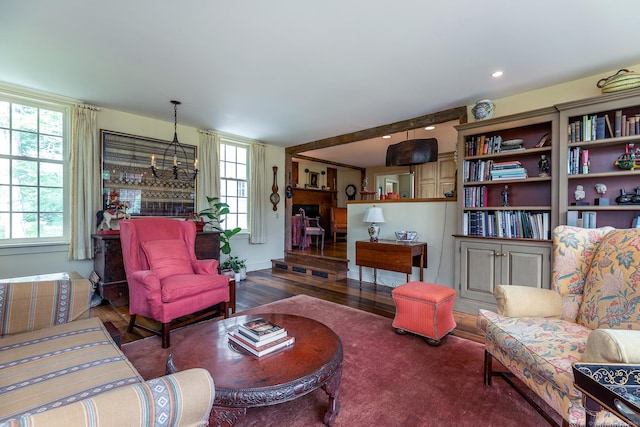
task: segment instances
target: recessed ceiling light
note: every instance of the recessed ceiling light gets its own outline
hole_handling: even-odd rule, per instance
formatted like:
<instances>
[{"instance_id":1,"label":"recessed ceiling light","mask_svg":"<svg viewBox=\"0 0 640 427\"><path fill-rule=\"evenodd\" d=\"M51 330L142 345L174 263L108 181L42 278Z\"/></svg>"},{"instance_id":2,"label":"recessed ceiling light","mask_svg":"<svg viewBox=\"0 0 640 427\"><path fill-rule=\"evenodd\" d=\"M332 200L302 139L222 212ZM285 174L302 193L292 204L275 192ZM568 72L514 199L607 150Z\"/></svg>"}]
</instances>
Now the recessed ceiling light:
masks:
<instances>
[{"instance_id":1,"label":"recessed ceiling light","mask_svg":"<svg viewBox=\"0 0 640 427\"><path fill-rule=\"evenodd\" d=\"M434 130L435 128L435 126L429 126L425 127L425 130Z\"/></svg>"},{"instance_id":2,"label":"recessed ceiling light","mask_svg":"<svg viewBox=\"0 0 640 427\"><path fill-rule=\"evenodd\" d=\"M387 139L391 138L391 135L385 135L381 138Z\"/></svg>"},{"instance_id":3,"label":"recessed ceiling light","mask_svg":"<svg viewBox=\"0 0 640 427\"><path fill-rule=\"evenodd\" d=\"M499 71L499 70L491 74L491 76L495 78L500 77L503 75L503 71Z\"/></svg>"}]
</instances>

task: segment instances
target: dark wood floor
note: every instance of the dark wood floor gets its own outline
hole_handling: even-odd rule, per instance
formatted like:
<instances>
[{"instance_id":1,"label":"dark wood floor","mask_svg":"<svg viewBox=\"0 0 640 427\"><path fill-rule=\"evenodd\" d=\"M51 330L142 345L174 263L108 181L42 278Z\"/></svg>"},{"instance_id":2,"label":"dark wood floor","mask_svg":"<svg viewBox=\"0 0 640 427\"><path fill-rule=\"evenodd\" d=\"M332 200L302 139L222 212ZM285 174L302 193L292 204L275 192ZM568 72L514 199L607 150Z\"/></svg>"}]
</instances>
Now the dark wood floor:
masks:
<instances>
[{"instance_id":1,"label":"dark wood floor","mask_svg":"<svg viewBox=\"0 0 640 427\"><path fill-rule=\"evenodd\" d=\"M238 312L299 294L303 294L377 314L392 319L395 314L395 306L391 296L391 288L370 283L362 282L361 289L359 280L347 279L335 282L323 279L286 272L273 272L269 269L247 273L247 278L236 285L236 303ZM148 335L137 330L130 334L126 333L129 316L127 306L114 307L109 304L104 304L92 309L93 315L99 317L104 321L110 321L122 332L122 342L130 342ZM455 335L481 342L485 340L476 325L476 316L457 312L453 312L458 326L454 332ZM325 243L324 256L346 257L346 244L335 244L331 241ZM310 253L318 253L319 249L312 247L304 250Z\"/></svg>"}]
</instances>

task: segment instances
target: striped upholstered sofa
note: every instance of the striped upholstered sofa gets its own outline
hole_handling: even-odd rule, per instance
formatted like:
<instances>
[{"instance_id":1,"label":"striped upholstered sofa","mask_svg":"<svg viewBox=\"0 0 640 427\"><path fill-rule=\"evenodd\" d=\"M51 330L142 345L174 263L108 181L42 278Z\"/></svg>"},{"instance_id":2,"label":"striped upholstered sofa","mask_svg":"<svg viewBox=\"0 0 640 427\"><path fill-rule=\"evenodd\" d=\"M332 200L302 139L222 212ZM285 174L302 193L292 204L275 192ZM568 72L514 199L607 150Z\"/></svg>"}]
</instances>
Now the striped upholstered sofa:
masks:
<instances>
[{"instance_id":1,"label":"striped upholstered sofa","mask_svg":"<svg viewBox=\"0 0 640 427\"><path fill-rule=\"evenodd\" d=\"M497 360L560 415L564 426L584 426L586 421L581 392L575 388L572 365L576 362L623 363L640 364L640 229L614 229L610 227L587 229L559 225L553 232L554 255L551 291L523 286L498 286L495 292L499 313L481 309L478 318L478 326L486 333L485 350L485 383L491 384L492 360ZM601 410L594 421L596 426L627 425L609 412Z\"/></svg>"},{"instance_id":2,"label":"striped upholstered sofa","mask_svg":"<svg viewBox=\"0 0 640 427\"><path fill-rule=\"evenodd\" d=\"M214 390L212 378L206 370L194 369L155 379L145 382L114 341L103 323L97 318L90 318L91 283L75 273L49 275L0 281L0 426L145 426L156 425L179 426L206 426L213 402Z\"/></svg>"}]
</instances>

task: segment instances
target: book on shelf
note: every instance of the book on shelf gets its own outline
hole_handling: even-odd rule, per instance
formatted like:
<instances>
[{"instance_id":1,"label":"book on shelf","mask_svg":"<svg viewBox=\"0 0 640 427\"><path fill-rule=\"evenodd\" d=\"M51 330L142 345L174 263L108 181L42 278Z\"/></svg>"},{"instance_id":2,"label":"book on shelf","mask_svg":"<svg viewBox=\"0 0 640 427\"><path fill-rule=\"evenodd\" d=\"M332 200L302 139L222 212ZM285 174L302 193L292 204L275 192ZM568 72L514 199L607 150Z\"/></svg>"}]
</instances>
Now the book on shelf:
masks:
<instances>
[{"instance_id":1,"label":"book on shelf","mask_svg":"<svg viewBox=\"0 0 640 427\"><path fill-rule=\"evenodd\" d=\"M230 330L227 337L234 343L240 346L254 355L261 356L272 353L276 351L292 345L295 341L295 337L286 335L276 340L260 346L257 346L243 335Z\"/></svg>"},{"instance_id":2,"label":"book on shelf","mask_svg":"<svg viewBox=\"0 0 640 427\"><path fill-rule=\"evenodd\" d=\"M286 334L286 330L279 326L263 318L257 318L239 325L239 329L246 335L253 338L258 341L267 339L276 334Z\"/></svg>"}]
</instances>

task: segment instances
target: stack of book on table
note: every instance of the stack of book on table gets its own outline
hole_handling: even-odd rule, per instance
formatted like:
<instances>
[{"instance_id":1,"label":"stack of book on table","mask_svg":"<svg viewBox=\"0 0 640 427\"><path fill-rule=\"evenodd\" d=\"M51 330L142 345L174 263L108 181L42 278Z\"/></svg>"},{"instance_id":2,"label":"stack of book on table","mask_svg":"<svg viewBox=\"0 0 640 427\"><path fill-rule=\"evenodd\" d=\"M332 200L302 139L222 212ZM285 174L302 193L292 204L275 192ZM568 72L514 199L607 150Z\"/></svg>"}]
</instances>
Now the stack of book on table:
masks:
<instances>
[{"instance_id":1,"label":"stack of book on table","mask_svg":"<svg viewBox=\"0 0 640 427\"><path fill-rule=\"evenodd\" d=\"M289 336L285 329L263 318L257 318L243 324L239 325L237 329L228 333L229 339L236 344L240 346L256 356L260 356L268 354L293 344L296 338Z\"/></svg>"}]
</instances>

